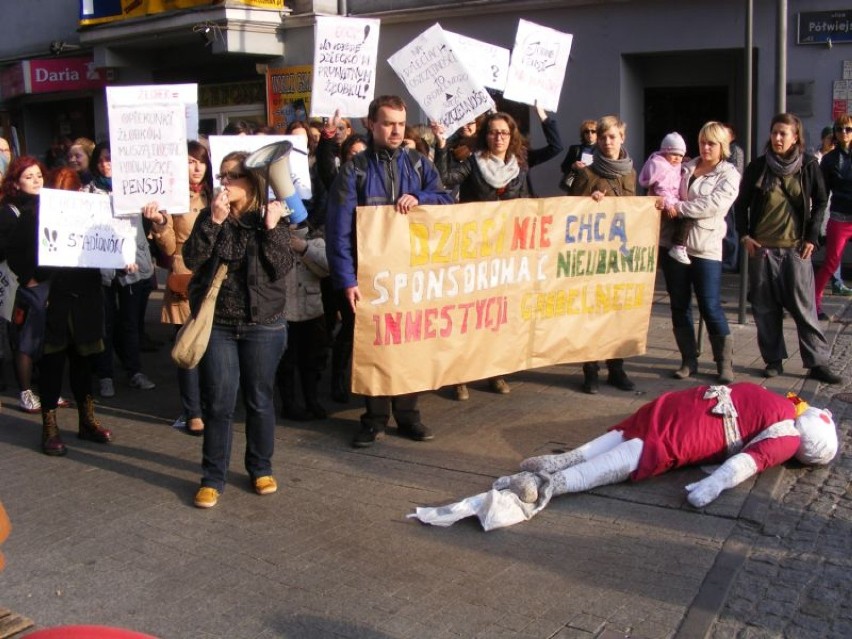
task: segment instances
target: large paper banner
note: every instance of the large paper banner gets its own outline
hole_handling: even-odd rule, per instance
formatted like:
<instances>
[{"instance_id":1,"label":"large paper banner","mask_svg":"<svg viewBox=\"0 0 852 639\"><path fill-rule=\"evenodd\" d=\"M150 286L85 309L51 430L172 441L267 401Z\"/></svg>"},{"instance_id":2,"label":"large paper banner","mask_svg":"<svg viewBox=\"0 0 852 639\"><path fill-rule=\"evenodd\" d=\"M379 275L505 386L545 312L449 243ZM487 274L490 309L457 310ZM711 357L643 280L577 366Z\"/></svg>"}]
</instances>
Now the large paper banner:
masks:
<instances>
[{"instance_id":1,"label":"large paper banner","mask_svg":"<svg viewBox=\"0 0 852 639\"><path fill-rule=\"evenodd\" d=\"M315 28L315 44L311 107L311 115L330 117L339 109L341 116L364 117L368 115L368 107L374 96L380 23L378 19L368 19L344 17L317 17Z\"/></svg>"},{"instance_id":2,"label":"large paper banner","mask_svg":"<svg viewBox=\"0 0 852 639\"><path fill-rule=\"evenodd\" d=\"M14 307L14 303L18 284L17 278L8 265L7 261L3 260L0 264L0 319L7 320L11 320Z\"/></svg>"},{"instance_id":3,"label":"large paper banner","mask_svg":"<svg viewBox=\"0 0 852 639\"><path fill-rule=\"evenodd\" d=\"M443 124L448 135L493 107L493 101L480 81L470 75L467 69L460 61L439 24L435 24L389 58L389 63L430 120Z\"/></svg>"},{"instance_id":4,"label":"large paper banner","mask_svg":"<svg viewBox=\"0 0 852 639\"><path fill-rule=\"evenodd\" d=\"M509 69L504 98L532 105L537 101L542 108L556 113L567 67L573 36L521 19L519 23Z\"/></svg>"},{"instance_id":5,"label":"large paper banner","mask_svg":"<svg viewBox=\"0 0 852 639\"><path fill-rule=\"evenodd\" d=\"M220 172L222 160L228 153L239 151L252 152L268 144L283 141L289 141L295 146L288 156L290 167L291 180L300 199L307 200L312 198L307 142L304 136L276 135L260 135L258 136L209 136L210 153L214 176L214 187L222 186L217 177ZM272 198L272 192L268 195Z\"/></svg>"},{"instance_id":6,"label":"large paper banner","mask_svg":"<svg viewBox=\"0 0 852 639\"><path fill-rule=\"evenodd\" d=\"M549 365L637 355L645 352L656 270L659 215L650 197L609 197L597 203L590 198L566 197L421 207L401 216L391 206L357 208L358 282L362 298L357 307L352 388L364 395L393 395L422 391Z\"/></svg>"},{"instance_id":7,"label":"large paper banner","mask_svg":"<svg viewBox=\"0 0 852 639\"><path fill-rule=\"evenodd\" d=\"M471 77L481 80L484 86L500 91L504 90L506 84L510 59L510 50L452 32L444 30L444 34L449 40L457 58L461 60L470 73Z\"/></svg>"},{"instance_id":8,"label":"large paper banner","mask_svg":"<svg viewBox=\"0 0 852 639\"><path fill-rule=\"evenodd\" d=\"M161 208L173 214L186 213L189 209L189 195L187 151L187 109L184 92L177 87L186 85L107 87L107 98L113 178L114 212L118 216L139 215L147 203L156 201Z\"/></svg>"},{"instance_id":9,"label":"large paper banner","mask_svg":"<svg viewBox=\"0 0 852 639\"><path fill-rule=\"evenodd\" d=\"M39 199L38 260L39 266L123 268L135 261L137 225L141 223L141 216L130 218L114 218L109 195L51 189L41 189Z\"/></svg>"},{"instance_id":10,"label":"large paper banner","mask_svg":"<svg viewBox=\"0 0 852 639\"><path fill-rule=\"evenodd\" d=\"M308 111L311 100L312 70L312 65L303 65L290 67L267 69L267 84L266 88L267 108L267 124L278 131L285 131L288 124L297 120L304 121L308 119Z\"/></svg>"}]
</instances>

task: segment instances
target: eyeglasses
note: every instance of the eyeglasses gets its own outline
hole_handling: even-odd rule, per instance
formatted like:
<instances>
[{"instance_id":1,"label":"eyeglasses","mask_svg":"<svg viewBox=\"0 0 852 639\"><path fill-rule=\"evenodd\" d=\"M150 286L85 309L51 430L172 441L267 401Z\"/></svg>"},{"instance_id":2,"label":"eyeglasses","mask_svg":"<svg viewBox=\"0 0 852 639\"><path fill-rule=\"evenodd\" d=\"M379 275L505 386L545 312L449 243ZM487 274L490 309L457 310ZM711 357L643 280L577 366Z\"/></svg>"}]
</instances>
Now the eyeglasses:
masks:
<instances>
[{"instance_id":1,"label":"eyeglasses","mask_svg":"<svg viewBox=\"0 0 852 639\"><path fill-rule=\"evenodd\" d=\"M489 130L488 133L489 135L500 138L501 137L508 137L512 136L510 131L495 130Z\"/></svg>"},{"instance_id":2,"label":"eyeglasses","mask_svg":"<svg viewBox=\"0 0 852 639\"><path fill-rule=\"evenodd\" d=\"M244 178L248 176L244 173L240 173L232 171L227 171L229 172L224 172L217 175L216 178L221 182L225 180L232 181Z\"/></svg>"},{"instance_id":3,"label":"eyeglasses","mask_svg":"<svg viewBox=\"0 0 852 639\"><path fill-rule=\"evenodd\" d=\"M834 132L841 133L852 134L852 127L841 127L839 126L834 128Z\"/></svg>"}]
</instances>

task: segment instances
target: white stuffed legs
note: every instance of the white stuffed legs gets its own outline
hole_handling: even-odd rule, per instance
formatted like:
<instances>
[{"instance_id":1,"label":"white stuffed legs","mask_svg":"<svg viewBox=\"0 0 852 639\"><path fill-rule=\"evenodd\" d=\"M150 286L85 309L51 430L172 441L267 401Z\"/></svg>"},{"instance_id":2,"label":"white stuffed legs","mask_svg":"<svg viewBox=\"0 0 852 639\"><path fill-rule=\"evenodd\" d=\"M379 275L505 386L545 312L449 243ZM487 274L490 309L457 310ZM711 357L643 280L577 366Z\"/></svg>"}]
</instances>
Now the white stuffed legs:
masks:
<instances>
[{"instance_id":1,"label":"white stuffed legs","mask_svg":"<svg viewBox=\"0 0 852 639\"><path fill-rule=\"evenodd\" d=\"M625 441L621 431L610 431L574 449L563 454L553 455L546 455L528 458L521 462L520 467L522 471L553 473L589 460L614 448Z\"/></svg>"},{"instance_id":2,"label":"white stuffed legs","mask_svg":"<svg viewBox=\"0 0 852 639\"><path fill-rule=\"evenodd\" d=\"M638 466L643 446L642 440L634 439L607 447L603 444L611 444L613 440L612 436L605 442L599 441L610 435L617 434L620 439L622 433L615 431L595 440L586 445L596 444L596 448L586 448L581 455L585 456L589 450L605 450L592 457L554 471L541 470L537 473L526 471L511 476L499 478L494 485L494 489L508 489L526 503L534 503L538 498L538 491L542 480L540 475L552 475L553 496L568 493L582 492L601 486L625 481ZM566 455L548 456L525 460L524 464L535 459L547 459L547 457L559 457L564 461ZM576 449L573 454L581 449Z\"/></svg>"}]
</instances>

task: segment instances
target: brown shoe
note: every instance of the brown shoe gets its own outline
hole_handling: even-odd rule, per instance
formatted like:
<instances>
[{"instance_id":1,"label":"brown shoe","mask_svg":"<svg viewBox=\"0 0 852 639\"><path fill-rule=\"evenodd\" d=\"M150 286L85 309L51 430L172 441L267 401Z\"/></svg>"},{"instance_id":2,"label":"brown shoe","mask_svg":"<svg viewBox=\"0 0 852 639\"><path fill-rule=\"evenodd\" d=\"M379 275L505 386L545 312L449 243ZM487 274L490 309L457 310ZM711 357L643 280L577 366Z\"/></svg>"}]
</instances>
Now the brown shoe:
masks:
<instances>
[{"instance_id":1,"label":"brown shoe","mask_svg":"<svg viewBox=\"0 0 852 639\"><path fill-rule=\"evenodd\" d=\"M42 410L43 429L42 436L42 452L47 455L54 456L62 456L66 454L67 450L65 445L61 438L56 419L56 409L52 410Z\"/></svg>"},{"instance_id":2,"label":"brown shoe","mask_svg":"<svg viewBox=\"0 0 852 639\"><path fill-rule=\"evenodd\" d=\"M94 402L91 395L87 395L83 402L78 408L79 423L78 434L79 439L101 443L107 443L112 441L112 434L110 430L103 428L94 416Z\"/></svg>"},{"instance_id":3,"label":"brown shoe","mask_svg":"<svg viewBox=\"0 0 852 639\"><path fill-rule=\"evenodd\" d=\"M509 394L511 390L508 384L505 379L501 377L489 379L489 384L492 391L499 394Z\"/></svg>"},{"instance_id":4,"label":"brown shoe","mask_svg":"<svg viewBox=\"0 0 852 639\"><path fill-rule=\"evenodd\" d=\"M204 424L203 420L199 417L194 417L187 420L186 425L186 432L193 436L202 436L204 432Z\"/></svg>"},{"instance_id":5,"label":"brown shoe","mask_svg":"<svg viewBox=\"0 0 852 639\"><path fill-rule=\"evenodd\" d=\"M455 387L455 397L457 401L467 401L470 397L468 388L466 384L460 384Z\"/></svg>"}]
</instances>

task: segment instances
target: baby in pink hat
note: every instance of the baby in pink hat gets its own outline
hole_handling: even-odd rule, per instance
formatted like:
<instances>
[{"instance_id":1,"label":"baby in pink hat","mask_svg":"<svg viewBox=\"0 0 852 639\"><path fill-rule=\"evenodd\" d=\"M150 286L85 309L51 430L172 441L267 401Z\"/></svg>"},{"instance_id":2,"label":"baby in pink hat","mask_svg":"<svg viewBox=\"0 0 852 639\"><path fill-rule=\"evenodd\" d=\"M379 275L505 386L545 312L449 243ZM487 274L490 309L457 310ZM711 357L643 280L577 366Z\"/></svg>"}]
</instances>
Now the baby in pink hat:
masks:
<instances>
[{"instance_id":1,"label":"baby in pink hat","mask_svg":"<svg viewBox=\"0 0 852 639\"><path fill-rule=\"evenodd\" d=\"M686 150L686 144L681 135L673 131L665 136L658 152L653 153L648 159L643 167L638 179L641 186L648 189L649 193L663 198L666 207L672 206L679 201L679 190L681 178L681 166ZM690 264L685 244L690 222L683 219L676 219L671 221L674 225L673 245L669 252L671 257L681 263Z\"/></svg>"}]
</instances>

